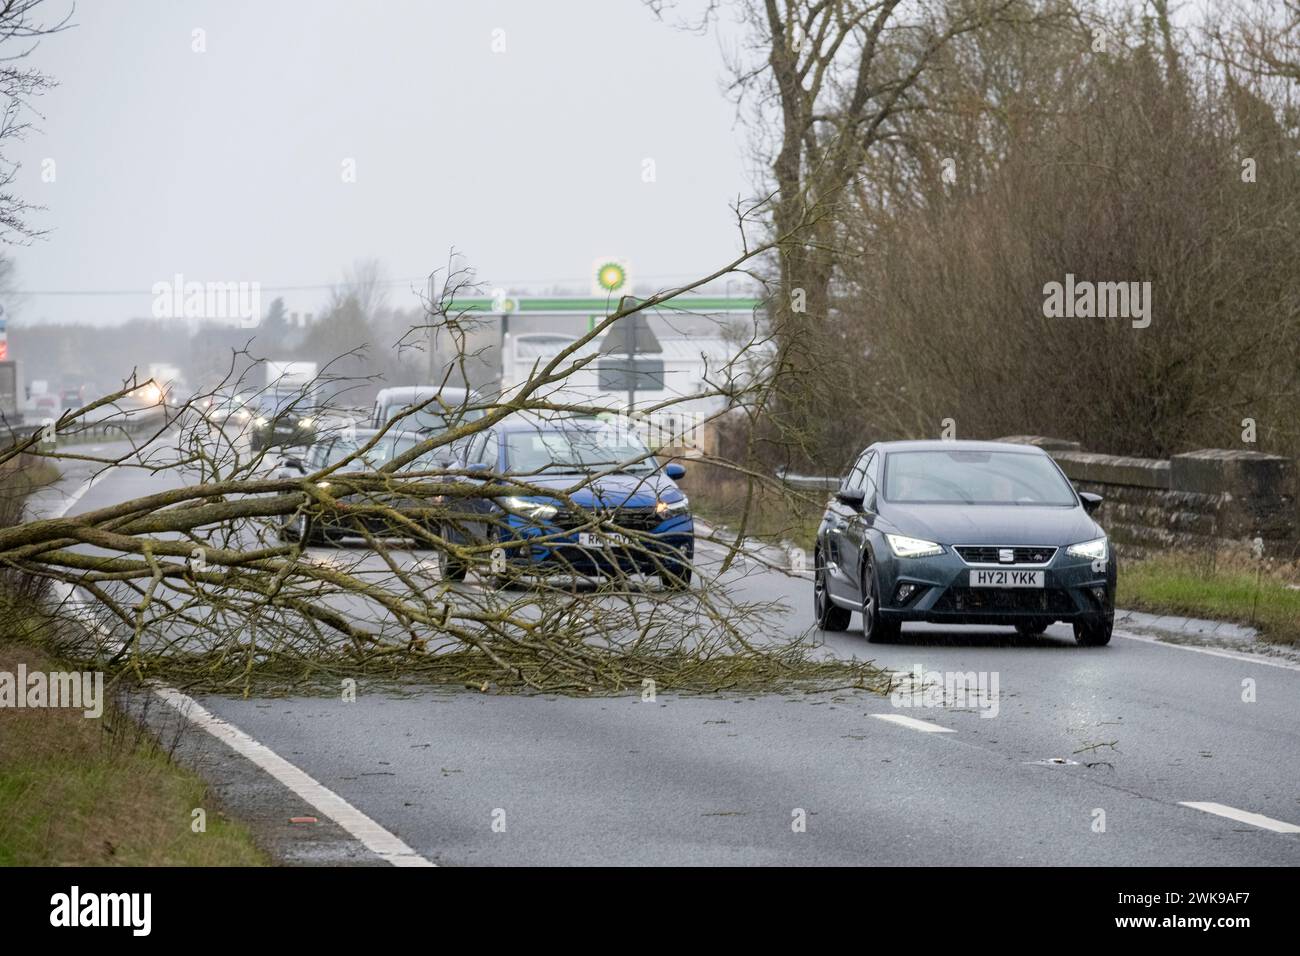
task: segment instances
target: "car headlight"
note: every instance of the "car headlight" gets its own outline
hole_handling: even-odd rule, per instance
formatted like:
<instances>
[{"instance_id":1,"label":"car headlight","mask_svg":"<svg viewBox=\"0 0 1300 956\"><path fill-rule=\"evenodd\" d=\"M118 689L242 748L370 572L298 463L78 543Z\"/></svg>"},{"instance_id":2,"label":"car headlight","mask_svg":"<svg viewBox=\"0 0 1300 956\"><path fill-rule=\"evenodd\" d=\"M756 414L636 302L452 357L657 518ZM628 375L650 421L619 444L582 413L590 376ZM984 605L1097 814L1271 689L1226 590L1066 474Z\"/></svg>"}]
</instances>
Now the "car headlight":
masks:
<instances>
[{"instance_id":1,"label":"car headlight","mask_svg":"<svg viewBox=\"0 0 1300 956\"><path fill-rule=\"evenodd\" d=\"M1104 537L1072 545L1067 548L1067 553L1074 556L1086 558L1092 560L1105 560L1108 555L1108 538Z\"/></svg>"},{"instance_id":2,"label":"car headlight","mask_svg":"<svg viewBox=\"0 0 1300 956\"><path fill-rule=\"evenodd\" d=\"M260 427L267 425L267 418L260 416L255 419L255 424Z\"/></svg>"},{"instance_id":3,"label":"car headlight","mask_svg":"<svg viewBox=\"0 0 1300 956\"><path fill-rule=\"evenodd\" d=\"M507 496L496 499L506 511L528 518L536 520L544 520L552 518L556 515L558 509L553 505L535 501L519 496Z\"/></svg>"},{"instance_id":4,"label":"car headlight","mask_svg":"<svg viewBox=\"0 0 1300 956\"><path fill-rule=\"evenodd\" d=\"M943 553L943 546L932 541L894 534L885 535L891 549L897 557L905 558L937 555Z\"/></svg>"},{"instance_id":5,"label":"car headlight","mask_svg":"<svg viewBox=\"0 0 1300 956\"><path fill-rule=\"evenodd\" d=\"M656 516L664 517L681 514L685 512L689 509L689 499L684 496L676 500L670 501L660 499L656 502L655 509Z\"/></svg>"},{"instance_id":6,"label":"car headlight","mask_svg":"<svg viewBox=\"0 0 1300 956\"><path fill-rule=\"evenodd\" d=\"M299 419L298 426L306 428L314 426L314 419L310 417Z\"/></svg>"}]
</instances>

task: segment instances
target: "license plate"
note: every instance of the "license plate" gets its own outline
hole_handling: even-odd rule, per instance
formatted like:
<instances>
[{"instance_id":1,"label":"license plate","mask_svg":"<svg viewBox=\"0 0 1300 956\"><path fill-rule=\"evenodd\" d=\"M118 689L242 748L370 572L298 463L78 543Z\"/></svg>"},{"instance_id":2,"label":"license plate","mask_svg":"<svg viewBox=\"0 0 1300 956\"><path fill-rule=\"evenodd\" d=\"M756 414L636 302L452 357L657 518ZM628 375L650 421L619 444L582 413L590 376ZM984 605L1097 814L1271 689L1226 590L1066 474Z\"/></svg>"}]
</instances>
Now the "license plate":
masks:
<instances>
[{"instance_id":1,"label":"license plate","mask_svg":"<svg viewBox=\"0 0 1300 956\"><path fill-rule=\"evenodd\" d=\"M580 532L578 536L579 545L585 547L601 547L599 548L627 545L627 539L625 535L618 533L599 534L588 532Z\"/></svg>"},{"instance_id":2,"label":"license plate","mask_svg":"<svg viewBox=\"0 0 1300 956\"><path fill-rule=\"evenodd\" d=\"M1007 588L1044 588L1044 572L1040 570L1036 571L1001 569L971 569L969 583L970 587Z\"/></svg>"}]
</instances>

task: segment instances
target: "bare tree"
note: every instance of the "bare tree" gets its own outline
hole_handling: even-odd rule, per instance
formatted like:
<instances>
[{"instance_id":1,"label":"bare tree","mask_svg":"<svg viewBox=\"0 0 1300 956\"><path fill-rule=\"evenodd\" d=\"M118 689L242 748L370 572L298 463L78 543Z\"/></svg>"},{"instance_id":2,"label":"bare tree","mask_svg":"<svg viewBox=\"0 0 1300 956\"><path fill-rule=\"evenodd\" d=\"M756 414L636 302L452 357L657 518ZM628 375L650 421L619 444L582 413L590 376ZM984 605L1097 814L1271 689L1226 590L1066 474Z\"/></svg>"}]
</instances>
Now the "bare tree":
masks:
<instances>
[{"instance_id":1,"label":"bare tree","mask_svg":"<svg viewBox=\"0 0 1300 956\"><path fill-rule=\"evenodd\" d=\"M1206 32L1220 61L1231 67L1257 76L1300 84L1300 0L1273 0L1262 2L1231 2L1207 27Z\"/></svg>"},{"instance_id":2,"label":"bare tree","mask_svg":"<svg viewBox=\"0 0 1300 956\"><path fill-rule=\"evenodd\" d=\"M38 116L31 102L54 86L56 81L40 70L22 67L22 61L31 54L42 37L62 31L71 25L71 10L58 19L46 21L39 15L43 0L5 0L0 7L0 107L0 241L10 244L22 244L42 235L42 231L28 224L27 215L38 208L10 190L20 165L3 153L5 142L23 140L31 128L32 117Z\"/></svg>"},{"instance_id":3,"label":"bare tree","mask_svg":"<svg viewBox=\"0 0 1300 956\"><path fill-rule=\"evenodd\" d=\"M818 332L830 312L832 285L838 264L861 253L843 246L839 225L852 198L851 190L872 150L896 136L896 121L907 114L937 105L926 101L921 81L952 40L1000 21L1026 21L1033 16L1032 5L1018 0L765 0L747 0L738 7L748 33L744 51L732 65L731 89L749 118L762 160L769 166L773 188L772 219L774 234L790 237L778 246L776 293L770 311L780 338L786 385L773 409L779 431L803 444L803 456L817 458L828 442L827 405L805 384L836 361L836 354L818 347L825 340ZM714 2L694 25L704 27L723 5ZM651 1L650 8L662 16L672 5Z\"/></svg>"}]
</instances>

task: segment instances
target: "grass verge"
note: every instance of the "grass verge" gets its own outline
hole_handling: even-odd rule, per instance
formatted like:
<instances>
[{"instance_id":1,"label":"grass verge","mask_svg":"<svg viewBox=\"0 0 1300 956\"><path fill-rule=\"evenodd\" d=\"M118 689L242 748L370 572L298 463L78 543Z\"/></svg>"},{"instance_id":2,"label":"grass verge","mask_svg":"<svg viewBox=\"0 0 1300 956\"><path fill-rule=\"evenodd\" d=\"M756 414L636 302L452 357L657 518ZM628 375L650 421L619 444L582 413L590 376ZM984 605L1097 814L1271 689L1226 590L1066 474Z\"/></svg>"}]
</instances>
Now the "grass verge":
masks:
<instances>
[{"instance_id":1,"label":"grass verge","mask_svg":"<svg viewBox=\"0 0 1300 956\"><path fill-rule=\"evenodd\" d=\"M755 482L751 490L748 482L725 468L692 462L689 489L692 511L709 524L732 533L774 544L788 541L810 552L814 544L818 525L824 513L827 493L785 491Z\"/></svg>"},{"instance_id":2,"label":"grass verge","mask_svg":"<svg viewBox=\"0 0 1300 956\"><path fill-rule=\"evenodd\" d=\"M1280 564L1219 556L1216 560L1201 555L1171 554L1150 557L1144 560L1124 562L1119 570L1117 606L1155 613L1175 614L1228 621L1257 627L1265 639L1277 643L1300 645L1300 590L1294 586L1300 582L1300 570L1293 564Z\"/></svg>"},{"instance_id":3,"label":"grass verge","mask_svg":"<svg viewBox=\"0 0 1300 956\"><path fill-rule=\"evenodd\" d=\"M101 718L86 718L81 710L66 708L21 709L0 705L0 866L80 865L164 865L187 866L263 865L269 862L242 825L224 818L199 777L173 763L157 739L135 721L106 702ZM0 632L0 672L16 676L20 663L29 673L71 670L39 647L47 622L37 611L10 603L0 608L5 623ZM206 810L206 832L192 832L192 813L197 807Z\"/></svg>"}]
</instances>

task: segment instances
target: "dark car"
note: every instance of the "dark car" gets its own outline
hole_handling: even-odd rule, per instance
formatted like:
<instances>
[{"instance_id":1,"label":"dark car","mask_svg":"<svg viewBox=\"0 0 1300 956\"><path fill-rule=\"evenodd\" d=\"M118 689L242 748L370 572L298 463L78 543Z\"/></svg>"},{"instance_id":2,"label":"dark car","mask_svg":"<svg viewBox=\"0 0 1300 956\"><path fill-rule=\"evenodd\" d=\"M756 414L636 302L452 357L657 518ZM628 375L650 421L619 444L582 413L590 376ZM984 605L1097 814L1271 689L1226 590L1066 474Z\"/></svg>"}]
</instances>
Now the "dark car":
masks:
<instances>
[{"instance_id":1,"label":"dark car","mask_svg":"<svg viewBox=\"0 0 1300 956\"><path fill-rule=\"evenodd\" d=\"M255 452L274 447L309 446L316 440L318 410L315 396L297 389L287 390L269 390L254 397L250 403L251 423L248 431L251 450Z\"/></svg>"},{"instance_id":2,"label":"dark car","mask_svg":"<svg viewBox=\"0 0 1300 956\"><path fill-rule=\"evenodd\" d=\"M423 442L424 438L410 433L387 434L375 440L381 433L374 429L349 429L346 433L332 434L312 444L302 456L286 456L271 474L276 479L305 477L338 465L317 483L329 504L290 515L280 528L281 541L307 543L335 543L345 537L370 533L377 536L412 537L412 528L386 514L386 508L432 532L441 527L441 500L437 495L416 496L414 486L438 480L434 473L450 464L437 450L415 458L394 472L394 477L405 484L403 491L387 491L376 475L396 457ZM371 479L365 488L353 484L349 479L364 473Z\"/></svg>"},{"instance_id":3,"label":"dark car","mask_svg":"<svg viewBox=\"0 0 1300 956\"><path fill-rule=\"evenodd\" d=\"M196 406L207 421L218 426L229 424L243 426L261 412L254 403L254 393L231 390L223 390L214 392L197 400Z\"/></svg>"},{"instance_id":4,"label":"dark car","mask_svg":"<svg viewBox=\"0 0 1300 956\"><path fill-rule=\"evenodd\" d=\"M815 556L815 614L822 630L846 631L853 612L862 613L864 635L873 642L897 637L903 621L1011 625L1024 635L1040 634L1054 621L1071 622L1077 643L1098 646L1109 642L1113 625L1116 566L1105 532L1090 516L1103 500L1097 494L1077 493L1054 460L1040 448L1008 443L964 441L909 441L877 443L863 451L831 501L818 529Z\"/></svg>"},{"instance_id":5,"label":"dark car","mask_svg":"<svg viewBox=\"0 0 1300 956\"><path fill-rule=\"evenodd\" d=\"M530 486L520 493L495 496L448 496L449 516L440 533L454 546L438 554L445 578L462 581L476 560L489 583L499 586L521 574L555 573L612 577L633 573L655 575L671 590L690 586L694 548L694 528L688 500L674 482L686 472L680 463L661 464L635 433L595 420L534 421L509 419L470 438L461 449L460 465L478 485L516 482Z\"/></svg>"}]
</instances>

